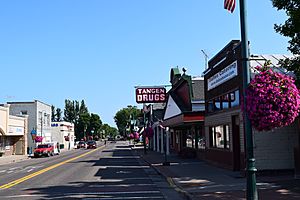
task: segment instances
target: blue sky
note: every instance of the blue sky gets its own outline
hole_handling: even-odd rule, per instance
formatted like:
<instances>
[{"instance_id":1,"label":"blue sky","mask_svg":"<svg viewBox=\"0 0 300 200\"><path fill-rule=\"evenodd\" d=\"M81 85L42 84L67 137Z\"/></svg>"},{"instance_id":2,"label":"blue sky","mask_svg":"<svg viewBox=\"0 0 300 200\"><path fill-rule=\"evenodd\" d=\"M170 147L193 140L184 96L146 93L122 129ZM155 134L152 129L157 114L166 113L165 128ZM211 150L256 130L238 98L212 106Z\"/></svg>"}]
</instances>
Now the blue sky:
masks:
<instances>
[{"instance_id":1,"label":"blue sky","mask_svg":"<svg viewBox=\"0 0 300 200\"><path fill-rule=\"evenodd\" d=\"M204 50L211 58L231 40L240 38L239 9L239 3L233 14L223 9L223 0L208 1L198 0L53 0L45 1L18 0L1 0L0 5L0 67L1 71L0 104L9 101L30 101L37 99L63 109L65 99L78 100L84 99L90 112L99 114L103 122L115 126L113 118L117 111L129 105L142 106L135 103L135 86L169 85L170 68L177 66L187 68L187 74L198 77L204 70L205 60L200 50ZM248 37L251 43L250 54L291 54L287 51L288 39L276 33L273 28L275 23L283 23L286 18L285 13L277 11L272 5L271 0L253 0L247 1L248 19Z\"/></svg>"}]
</instances>

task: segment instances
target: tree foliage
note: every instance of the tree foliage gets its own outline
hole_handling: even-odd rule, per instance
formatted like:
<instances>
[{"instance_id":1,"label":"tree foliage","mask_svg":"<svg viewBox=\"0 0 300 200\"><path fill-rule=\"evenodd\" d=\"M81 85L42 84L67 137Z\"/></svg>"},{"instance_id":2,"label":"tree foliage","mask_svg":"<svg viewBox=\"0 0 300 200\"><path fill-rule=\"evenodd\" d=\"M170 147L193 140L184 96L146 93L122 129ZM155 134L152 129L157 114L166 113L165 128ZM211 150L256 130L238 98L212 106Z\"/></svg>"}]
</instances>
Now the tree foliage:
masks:
<instances>
[{"instance_id":1,"label":"tree foliage","mask_svg":"<svg viewBox=\"0 0 300 200\"><path fill-rule=\"evenodd\" d=\"M113 137L113 138L118 135L118 129L114 127L112 127L107 124L103 124L101 128L102 137L105 138L109 137Z\"/></svg>"},{"instance_id":2,"label":"tree foliage","mask_svg":"<svg viewBox=\"0 0 300 200\"><path fill-rule=\"evenodd\" d=\"M55 106L53 105L51 105L51 121L56 121L55 118L56 120L55 110Z\"/></svg>"},{"instance_id":3,"label":"tree foliage","mask_svg":"<svg viewBox=\"0 0 300 200\"><path fill-rule=\"evenodd\" d=\"M275 30L282 35L290 38L288 50L293 54L296 55L300 55L300 1L298 0L272 0L273 6L277 8L277 10L282 10L286 12L288 18L285 22L284 24L275 24ZM296 79L296 83L299 87L300 83L300 57L298 56L293 57L295 58L286 59L281 63L287 70L292 71L295 73L297 80Z\"/></svg>"},{"instance_id":4,"label":"tree foliage","mask_svg":"<svg viewBox=\"0 0 300 200\"><path fill-rule=\"evenodd\" d=\"M102 122L99 115L95 114L90 114L86 105L83 99L81 102L72 100L65 99L64 118L64 120L75 124L75 134L77 139L81 139L88 136L91 136L93 131L95 135L99 135L100 127L101 129Z\"/></svg>"},{"instance_id":5,"label":"tree foliage","mask_svg":"<svg viewBox=\"0 0 300 200\"><path fill-rule=\"evenodd\" d=\"M141 111L139 108L138 110L136 106L127 106L127 107L122 109L117 112L114 118L116 124L121 135L124 136L126 135L126 127L128 127L130 120L137 120L141 115Z\"/></svg>"},{"instance_id":6,"label":"tree foliage","mask_svg":"<svg viewBox=\"0 0 300 200\"><path fill-rule=\"evenodd\" d=\"M62 110L60 108L56 108L55 119L55 121L59 122L62 121Z\"/></svg>"}]
</instances>

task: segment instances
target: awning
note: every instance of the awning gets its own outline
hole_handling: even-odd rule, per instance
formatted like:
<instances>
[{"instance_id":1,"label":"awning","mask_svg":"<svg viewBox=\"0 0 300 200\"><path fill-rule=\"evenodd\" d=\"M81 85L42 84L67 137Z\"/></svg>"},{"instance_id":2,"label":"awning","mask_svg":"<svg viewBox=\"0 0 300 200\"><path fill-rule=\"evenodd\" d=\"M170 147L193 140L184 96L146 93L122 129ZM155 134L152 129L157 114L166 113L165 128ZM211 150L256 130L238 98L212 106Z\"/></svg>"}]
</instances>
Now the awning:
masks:
<instances>
[{"instance_id":1,"label":"awning","mask_svg":"<svg viewBox=\"0 0 300 200\"><path fill-rule=\"evenodd\" d=\"M187 113L183 113L179 115L173 117L165 120L162 123L162 125L166 127L172 127L186 125L195 123L204 122L204 112L189 112Z\"/></svg>"}]
</instances>

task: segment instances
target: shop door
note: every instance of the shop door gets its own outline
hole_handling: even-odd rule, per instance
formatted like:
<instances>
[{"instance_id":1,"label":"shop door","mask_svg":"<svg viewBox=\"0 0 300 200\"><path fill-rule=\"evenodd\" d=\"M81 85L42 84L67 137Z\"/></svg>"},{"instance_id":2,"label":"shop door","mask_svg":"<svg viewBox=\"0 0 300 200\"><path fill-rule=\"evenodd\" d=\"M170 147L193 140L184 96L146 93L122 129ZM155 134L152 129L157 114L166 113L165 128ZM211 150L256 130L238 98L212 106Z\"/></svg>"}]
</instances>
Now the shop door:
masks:
<instances>
[{"instance_id":1,"label":"shop door","mask_svg":"<svg viewBox=\"0 0 300 200\"><path fill-rule=\"evenodd\" d=\"M23 145L22 146L23 143L20 139L16 144L15 154L18 155L23 155L22 147Z\"/></svg>"},{"instance_id":2,"label":"shop door","mask_svg":"<svg viewBox=\"0 0 300 200\"><path fill-rule=\"evenodd\" d=\"M233 149L233 170L235 171L239 171L241 166L240 165L240 153L241 155L240 148L240 131L239 120L239 116L237 115L233 116L232 117L232 131Z\"/></svg>"}]
</instances>

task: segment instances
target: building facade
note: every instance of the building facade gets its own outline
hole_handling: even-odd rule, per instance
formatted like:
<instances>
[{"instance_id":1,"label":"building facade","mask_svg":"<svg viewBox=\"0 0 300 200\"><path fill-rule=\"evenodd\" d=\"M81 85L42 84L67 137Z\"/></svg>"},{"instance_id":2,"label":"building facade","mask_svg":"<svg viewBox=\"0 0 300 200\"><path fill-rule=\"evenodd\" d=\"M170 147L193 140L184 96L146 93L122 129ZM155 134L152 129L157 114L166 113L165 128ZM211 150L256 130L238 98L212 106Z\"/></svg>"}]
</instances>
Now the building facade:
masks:
<instances>
[{"instance_id":1,"label":"building facade","mask_svg":"<svg viewBox=\"0 0 300 200\"><path fill-rule=\"evenodd\" d=\"M74 148L75 139L74 128L74 124L69 122L62 121L60 122L52 122L51 124L52 142L54 142L59 143L61 148L63 149L67 149L69 150Z\"/></svg>"},{"instance_id":2,"label":"building facade","mask_svg":"<svg viewBox=\"0 0 300 200\"><path fill-rule=\"evenodd\" d=\"M187 148L195 149L197 151L205 148L204 141L205 136L204 131L204 113L205 109L204 102L204 79L200 77L192 77L185 74L185 70L182 75L178 68L172 68L170 75L170 80L172 87L168 92L166 105L164 113L163 121L162 125L169 128L170 138L170 148L176 152L180 153Z\"/></svg>"},{"instance_id":3,"label":"building facade","mask_svg":"<svg viewBox=\"0 0 300 200\"><path fill-rule=\"evenodd\" d=\"M205 87L205 104L206 108L205 121L206 147L205 159L218 165L237 171L244 170L245 166L245 161L246 143L245 139L243 114L241 108L242 101L243 81L243 72L241 54L241 46L239 40L234 40L229 43L208 62L209 68L204 71ZM259 132L253 129L254 152L256 161L256 166L258 170L294 169L294 157L293 152L298 142L298 126L294 123L292 125L266 132ZM251 76L255 76L254 69L257 65L263 65L268 62L271 67L276 67L280 59L285 58L283 55L260 55L250 57L250 62Z\"/></svg>"},{"instance_id":4,"label":"building facade","mask_svg":"<svg viewBox=\"0 0 300 200\"><path fill-rule=\"evenodd\" d=\"M37 144L34 140L31 134L35 132L37 136L41 136L43 138L42 143L48 142L52 142L51 133L51 105L49 105L40 101L36 100L35 100L31 102L7 102L10 106L10 114L13 115L17 115L21 114L24 115L28 115L28 132L27 136L28 146L28 150L27 148L28 153L32 153L34 148L38 145Z\"/></svg>"},{"instance_id":5,"label":"building facade","mask_svg":"<svg viewBox=\"0 0 300 200\"><path fill-rule=\"evenodd\" d=\"M27 137L28 127L27 123L28 117L27 115L17 116L13 116L9 114L10 106L6 104L1 106L0 107L0 155L2 156L13 155L26 155L27 153Z\"/></svg>"}]
</instances>

